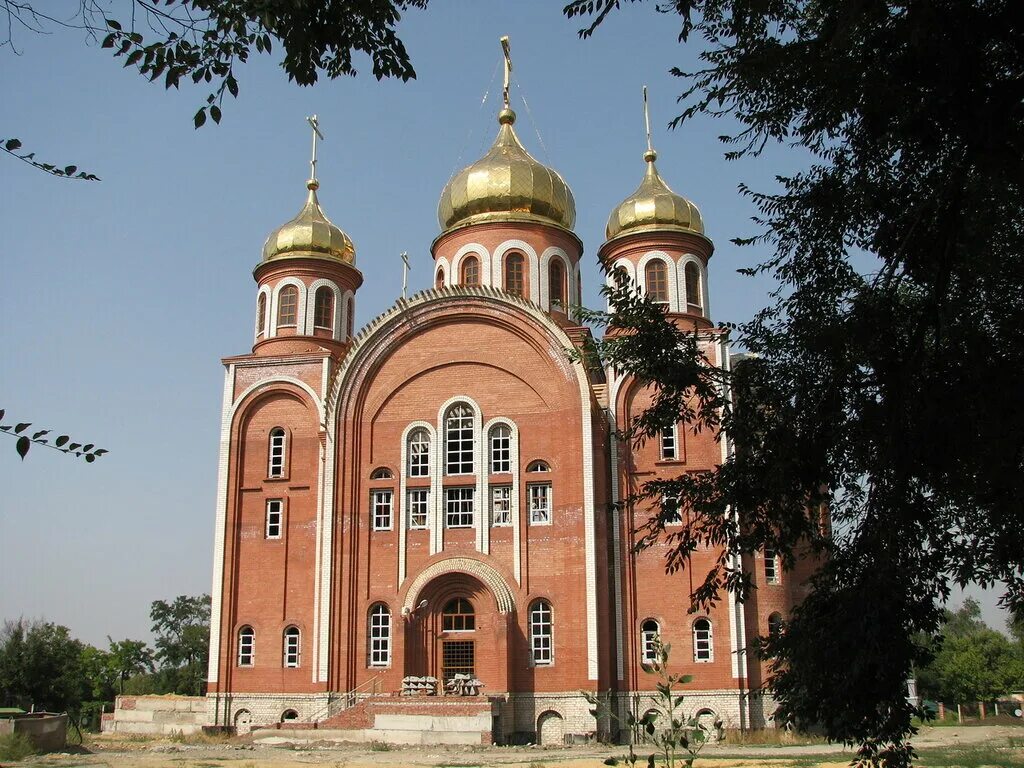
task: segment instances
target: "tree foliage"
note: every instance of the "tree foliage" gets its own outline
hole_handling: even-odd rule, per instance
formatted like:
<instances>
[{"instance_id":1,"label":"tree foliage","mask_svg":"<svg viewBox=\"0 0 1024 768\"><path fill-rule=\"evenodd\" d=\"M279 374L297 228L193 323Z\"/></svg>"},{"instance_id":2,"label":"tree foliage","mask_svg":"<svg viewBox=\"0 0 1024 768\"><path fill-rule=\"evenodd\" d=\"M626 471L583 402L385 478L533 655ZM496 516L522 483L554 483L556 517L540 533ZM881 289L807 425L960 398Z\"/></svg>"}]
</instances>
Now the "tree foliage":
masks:
<instances>
[{"instance_id":1,"label":"tree foliage","mask_svg":"<svg viewBox=\"0 0 1024 768\"><path fill-rule=\"evenodd\" d=\"M724 138L731 158L756 155L769 141L795 144L805 150L774 192L743 190L760 209L754 241L773 249L770 258L747 271L772 275L778 284L770 305L735 330L734 341L753 354L728 377L733 400L714 394L692 407L698 415L721 409L717 423L737 448L715 472L679 479L663 490L693 510L692 523L675 539L677 556L698 543L724 544L726 553L693 598L709 602L721 586L744 592L748 585L729 558L767 546L789 555L809 543L828 554L809 597L790 615L786 632L765 642L772 669L770 685L784 718L821 725L830 738L861 744L861 760L897 765L909 763L912 707L905 699L905 679L927 653L912 637L936 633L951 583L1007 584L1006 602L1019 608L1024 601L1024 529L1020 524L1024 494L1024 369L1024 222L1024 18L1011 0L752 2L748 0L674 0L661 8L677 15L681 40L702 39L702 69L675 73L686 80L678 123L700 113L731 117L739 128ZM630 342L604 349L609 361L670 393L717 374L698 371L700 356L649 313L625 311L608 321L630 332ZM569 17L589 15L589 35L621 4L616 0L578 0L565 7ZM828 503L836 534L822 537L815 509ZM620 289L611 289L617 309L630 302ZM640 426L638 436L653 435L656 419ZM679 371L692 373L691 381L671 379Z\"/></svg>"},{"instance_id":2,"label":"tree foliage","mask_svg":"<svg viewBox=\"0 0 1024 768\"><path fill-rule=\"evenodd\" d=\"M16 438L15 449L23 461L33 444L48 447L78 457L83 457L89 464L110 451L106 449L98 448L93 443L82 443L73 441L68 435L59 435L51 439L53 430L47 429L30 430L32 423L24 422L13 424L0 424L0 432ZM5 414L5 409L0 409L0 423Z\"/></svg>"},{"instance_id":3,"label":"tree foliage","mask_svg":"<svg viewBox=\"0 0 1024 768\"><path fill-rule=\"evenodd\" d=\"M180 595L169 603L159 599L152 603L150 614L156 649L155 657L160 663L162 672L174 670L174 692L187 695L201 695L207 667L209 647L211 601L209 595L193 596Z\"/></svg>"},{"instance_id":4,"label":"tree foliage","mask_svg":"<svg viewBox=\"0 0 1024 768\"><path fill-rule=\"evenodd\" d=\"M33 706L38 710L77 713L88 693L83 656L86 646L71 636L67 627L45 622L21 619L5 622L0 634L0 702L25 709Z\"/></svg>"}]
</instances>

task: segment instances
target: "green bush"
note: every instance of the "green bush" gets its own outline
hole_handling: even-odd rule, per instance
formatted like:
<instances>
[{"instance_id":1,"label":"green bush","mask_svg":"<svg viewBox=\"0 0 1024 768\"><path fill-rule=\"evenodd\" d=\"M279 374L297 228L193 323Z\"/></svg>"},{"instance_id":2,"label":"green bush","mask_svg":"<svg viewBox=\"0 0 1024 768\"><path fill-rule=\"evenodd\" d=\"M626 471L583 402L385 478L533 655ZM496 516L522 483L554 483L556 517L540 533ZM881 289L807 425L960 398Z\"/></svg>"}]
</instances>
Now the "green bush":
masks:
<instances>
[{"instance_id":1,"label":"green bush","mask_svg":"<svg viewBox=\"0 0 1024 768\"><path fill-rule=\"evenodd\" d=\"M18 732L8 734L0 735L0 760L16 762L24 759L29 756L38 753L31 739L25 734Z\"/></svg>"}]
</instances>

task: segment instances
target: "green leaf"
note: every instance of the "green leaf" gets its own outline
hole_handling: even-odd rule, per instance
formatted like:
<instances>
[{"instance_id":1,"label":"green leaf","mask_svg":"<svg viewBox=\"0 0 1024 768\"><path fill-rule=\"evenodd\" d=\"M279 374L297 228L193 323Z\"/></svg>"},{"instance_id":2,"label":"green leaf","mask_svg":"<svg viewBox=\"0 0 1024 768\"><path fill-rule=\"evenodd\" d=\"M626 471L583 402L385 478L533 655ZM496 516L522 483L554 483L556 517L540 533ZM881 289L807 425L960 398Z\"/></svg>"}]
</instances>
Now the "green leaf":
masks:
<instances>
[{"instance_id":1,"label":"green leaf","mask_svg":"<svg viewBox=\"0 0 1024 768\"><path fill-rule=\"evenodd\" d=\"M206 123L206 118L205 107L196 112L194 119L194 124L196 130L201 127Z\"/></svg>"},{"instance_id":2,"label":"green leaf","mask_svg":"<svg viewBox=\"0 0 1024 768\"><path fill-rule=\"evenodd\" d=\"M70 440L69 435L62 435L57 437L55 443L58 447L62 446Z\"/></svg>"},{"instance_id":3,"label":"green leaf","mask_svg":"<svg viewBox=\"0 0 1024 768\"><path fill-rule=\"evenodd\" d=\"M5 415L5 411L4 409L0 409L0 419L1 421L4 415Z\"/></svg>"},{"instance_id":4,"label":"green leaf","mask_svg":"<svg viewBox=\"0 0 1024 768\"><path fill-rule=\"evenodd\" d=\"M27 436L21 436L16 443L16 450L23 461L30 448L31 442Z\"/></svg>"},{"instance_id":5,"label":"green leaf","mask_svg":"<svg viewBox=\"0 0 1024 768\"><path fill-rule=\"evenodd\" d=\"M32 435L32 440L37 440L44 435L50 433L50 430L44 430L40 430L36 432Z\"/></svg>"},{"instance_id":6,"label":"green leaf","mask_svg":"<svg viewBox=\"0 0 1024 768\"><path fill-rule=\"evenodd\" d=\"M111 19L105 19L107 26L114 30L121 31L122 27L120 23L115 20Z\"/></svg>"},{"instance_id":7,"label":"green leaf","mask_svg":"<svg viewBox=\"0 0 1024 768\"><path fill-rule=\"evenodd\" d=\"M91 463L96 460L95 459L95 455L90 453L85 455L85 459L87 463Z\"/></svg>"},{"instance_id":8,"label":"green leaf","mask_svg":"<svg viewBox=\"0 0 1024 768\"><path fill-rule=\"evenodd\" d=\"M221 117L221 111L218 106L215 105L210 107L210 115L215 123L219 124Z\"/></svg>"},{"instance_id":9,"label":"green leaf","mask_svg":"<svg viewBox=\"0 0 1024 768\"><path fill-rule=\"evenodd\" d=\"M72 176L78 171L77 166L71 165L64 168L64 174L68 176Z\"/></svg>"},{"instance_id":10,"label":"green leaf","mask_svg":"<svg viewBox=\"0 0 1024 768\"><path fill-rule=\"evenodd\" d=\"M11 151L19 149L22 145L19 139L8 139L5 144L5 148L7 151ZM0 409L0 418L2 418L3 411Z\"/></svg>"},{"instance_id":11,"label":"green leaf","mask_svg":"<svg viewBox=\"0 0 1024 768\"><path fill-rule=\"evenodd\" d=\"M82 446L78 443L70 443L72 444L68 445L66 450L70 451L74 451Z\"/></svg>"},{"instance_id":12,"label":"green leaf","mask_svg":"<svg viewBox=\"0 0 1024 768\"><path fill-rule=\"evenodd\" d=\"M116 33L109 33L103 40L101 44L101 48L113 48L116 37Z\"/></svg>"},{"instance_id":13,"label":"green leaf","mask_svg":"<svg viewBox=\"0 0 1024 768\"><path fill-rule=\"evenodd\" d=\"M94 444L87 444L83 446L82 450L86 452L88 452L92 450L94 446Z\"/></svg>"},{"instance_id":14,"label":"green leaf","mask_svg":"<svg viewBox=\"0 0 1024 768\"><path fill-rule=\"evenodd\" d=\"M14 433L20 433L30 426L32 423L20 423L15 426Z\"/></svg>"}]
</instances>

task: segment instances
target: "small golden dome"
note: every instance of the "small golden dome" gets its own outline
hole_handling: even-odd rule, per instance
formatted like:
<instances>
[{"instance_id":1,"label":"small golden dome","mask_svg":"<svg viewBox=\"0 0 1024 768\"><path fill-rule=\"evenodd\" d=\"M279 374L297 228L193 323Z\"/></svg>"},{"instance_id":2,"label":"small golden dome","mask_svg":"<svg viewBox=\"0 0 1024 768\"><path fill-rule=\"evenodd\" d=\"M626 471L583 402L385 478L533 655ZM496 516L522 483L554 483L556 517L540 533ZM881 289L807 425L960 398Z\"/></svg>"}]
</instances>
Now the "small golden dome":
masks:
<instances>
[{"instance_id":1,"label":"small golden dome","mask_svg":"<svg viewBox=\"0 0 1024 768\"><path fill-rule=\"evenodd\" d=\"M703 235L704 229L701 214L695 204L672 191L659 175L655 165L657 154L653 149L648 149L644 156L647 166L645 177L635 192L614 209L609 217L606 229L606 238L610 239L623 232L641 229L664 229L681 230Z\"/></svg>"},{"instance_id":2,"label":"small golden dome","mask_svg":"<svg viewBox=\"0 0 1024 768\"><path fill-rule=\"evenodd\" d=\"M319 185L316 179L310 179L306 184L309 194L304 207L294 218L270 234L263 248L263 261L297 257L325 258L352 265L355 260L354 244L347 234L329 220L320 207L316 193Z\"/></svg>"},{"instance_id":3,"label":"small golden dome","mask_svg":"<svg viewBox=\"0 0 1024 768\"><path fill-rule=\"evenodd\" d=\"M539 221L556 225L571 230L575 223L575 203L571 190L558 173L535 160L521 144L513 128L515 113L505 105L498 117L500 128L492 148L481 159L458 172L443 189L438 206L438 220L443 231L459 225L489 221Z\"/></svg>"}]
</instances>

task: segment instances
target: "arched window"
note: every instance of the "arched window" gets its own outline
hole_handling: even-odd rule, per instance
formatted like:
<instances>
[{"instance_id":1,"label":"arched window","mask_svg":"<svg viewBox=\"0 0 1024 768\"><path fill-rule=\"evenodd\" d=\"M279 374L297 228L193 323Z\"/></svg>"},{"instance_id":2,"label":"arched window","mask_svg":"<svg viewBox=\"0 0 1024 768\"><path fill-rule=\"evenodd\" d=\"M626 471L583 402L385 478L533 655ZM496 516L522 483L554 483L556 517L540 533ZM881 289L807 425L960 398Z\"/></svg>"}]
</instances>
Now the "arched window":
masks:
<instances>
[{"instance_id":1,"label":"arched window","mask_svg":"<svg viewBox=\"0 0 1024 768\"><path fill-rule=\"evenodd\" d=\"M489 438L490 454L490 473L511 473L511 430L508 425L498 424L491 429Z\"/></svg>"},{"instance_id":2,"label":"arched window","mask_svg":"<svg viewBox=\"0 0 1024 768\"><path fill-rule=\"evenodd\" d=\"M645 271L646 289L647 295L651 301L660 304L667 304L669 300L668 290L667 267L664 261L660 259L652 259L646 266Z\"/></svg>"},{"instance_id":3,"label":"arched window","mask_svg":"<svg viewBox=\"0 0 1024 768\"><path fill-rule=\"evenodd\" d=\"M445 281L445 272L443 267L439 267L436 273L435 280L435 289L440 289L444 287Z\"/></svg>"},{"instance_id":4,"label":"arched window","mask_svg":"<svg viewBox=\"0 0 1024 768\"><path fill-rule=\"evenodd\" d=\"M442 614L442 631L447 632L467 632L475 630L475 613L472 605L466 598L456 598L449 601L444 607Z\"/></svg>"},{"instance_id":5,"label":"arched window","mask_svg":"<svg viewBox=\"0 0 1024 768\"><path fill-rule=\"evenodd\" d=\"M704 617L693 622L693 638L694 662L709 662L713 661L713 642L712 625L710 621Z\"/></svg>"},{"instance_id":6,"label":"arched window","mask_svg":"<svg viewBox=\"0 0 1024 768\"><path fill-rule=\"evenodd\" d=\"M768 627L768 631L769 637L773 638L777 637L782 633L783 621L781 614L777 612L770 614L767 621Z\"/></svg>"},{"instance_id":7,"label":"arched window","mask_svg":"<svg viewBox=\"0 0 1024 768\"><path fill-rule=\"evenodd\" d=\"M266 321L267 293L261 293L258 298L256 331L258 336L264 334L266 329Z\"/></svg>"},{"instance_id":8,"label":"arched window","mask_svg":"<svg viewBox=\"0 0 1024 768\"><path fill-rule=\"evenodd\" d=\"M531 605L529 613L529 633L532 651L532 657L534 665L541 666L553 665L553 625L551 604L544 600L537 600Z\"/></svg>"},{"instance_id":9,"label":"arched window","mask_svg":"<svg viewBox=\"0 0 1024 768\"><path fill-rule=\"evenodd\" d=\"M558 303L564 309L566 302L565 270L562 262L558 257L553 257L550 262L549 267L549 296L552 304Z\"/></svg>"},{"instance_id":10,"label":"arched window","mask_svg":"<svg viewBox=\"0 0 1024 768\"><path fill-rule=\"evenodd\" d=\"M462 263L462 275L461 284L468 286L480 286L480 264L477 256L466 256Z\"/></svg>"},{"instance_id":11,"label":"arched window","mask_svg":"<svg viewBox=\"0 0 1024 768\"><path fill-rule=\"evenodd\" d=\"M299 716L298 712L294 709L286 709L282 714L281 718L281 722L284 723L290 722L298 720Z\"/></svg>"},{"instance_id":12,"label":"arched window","mask_svg":"<svg viewBox=\"0 0 1024 768\"><path fill-rule=\"evenodd\" d=\"M657 620L649 619L644 621L641 627L641 663L647 665L653 665L659 662L659 648L660 629Z\"/></svg>"},{"instance_id":13,"label":"arched window","mask_svg":"<svg viewBox=\"0 0 1024 768\"><path fill-rule=\"evenodd\" d=\"M323 286L318 288L315 294L314 305L314 327L334 330L334 294L331 288L327 286Z\"/></svg>"},{"instance_id":14,"label":"arched window","mask_svg":"<svg viewBox=\"0 0 1024 768\"><path fill-rule=\"evenodd\" d=\"M524 257L518 253L513 253L506 256L505 261L505 271L504 288L509 293L522 296L524 291Z\"/></svg>"},{"instance_id":15,"label":"arched window","mask_svg":"<svg viewBox=\"0 0 1024 768\"><path fill-rule=\"evenodd\" d=\"M700 273L696 264L692 261L686 263L684 270L685 288L687 304L692 307L700 308L702 303L701 298Z\"/></svg>"},{"instance_id":16,"label":"arched window","mask_svg":"<svg viewBox=\"0 0 1024 768\"><path fill-rule=\"evenodd\" d=\"M294 626L290 626L284 630L283 641L283 666L286 668L298 668L300 665L301 649L301 641L300 630Z\"/></svg>"},{"instance_id":17,"label":"arched window","mask_svg":"<svg viewBox=\"0 0 1024 768\"><path fill-rule=\"evenodd\" d=\"M349 338L353 335L354 321L354 300L350 295L346 302L346 334Z\"/></svg>"},{"instance_id":18,"label":"arched window","mask_svg":"<svg viewBox=\"0 0 1024 768\"><path fill-rule=\"evenodd\" d=\"M240 667L251 667L254 665L255 649L255 633L252 627L247 625L239 629L238 636L238 646L237 665Z\"/></svg>"},{"instance_id":19,"label":"arched window","mask_svg":"<svg viewBox=\"0 0 1024 768\"><path fill-rule=\"evenodd\" d=\"M369 623L368 645L369 667L386 667L390 665L391 649L391 614L386 604L378 603L372 606L370 610Z\"/></svg>"},{"instance_id":20,"label":"arched window","mask_svg":"<svg viewBox=\"0 0 1024 768\"><path fill-rule=\"evenodd\" d=\"M275 427L269 432L269 438L268 477L273 478L283 477L285 473L286 445L286 434L284 429L280 427Z\"/></svg>"},{"instance_id":21,"label":"arched window","mask_svg":"<svg viewBox=\"0 0 1024 768\"><path fill-rule=\"evenodd\" d=\"M765 548L764 553L764 563L765 579L766 583L776 585L780 583L780 576L779 559L776 550L769 548Z\"/></svg>"},{"instance_id":22,"label":"arched window","mask_svg":"<svg viewBox=\"0 0 1024 768\"><path fill-rule=\"evenodd\" d=\"M429 460L430 442L428 432L424 429L415 429L408 437L408 446L407 450L408 464L407 472L410 477L429 477Z\"/></svg>"},{"instance_id":23,"label":"arched window","mask_svg":"<svg viewBox=\"0 0 1024 768\"><path fill-rule=\"evenodd\" d=\"M529 473L550 472L550 466L545 461L539 460L535 460L528 465L526 471Z\"/></svg>"},{"instance_id":24,"label":"arched window","mask_svg":"<svg viewBox=\"0 0 1024 768\"><path fill-rule=\"evenodd\" d=\"M393 474L391 470L386 467L378 467L371 472L370 479L376 480L389 479L393 479Z\"/></svg>"},{"instance_id":25,"label":"arched window","mask_svg":"<svg viewBox=\"0 0 1024 768\"><path fill-rule=\"evenodd\" d=\"M281 290L278 297L278 306L277 323L278 327L292 326L293 327L297 325L298 288L292 285L288 285Z\"/></svg>"},{"instance_id":26,"label":"arched window","mask_svg":"<svg viewBox=\"0 0 1024 768\"><path fill-rule=\"evenodd\" d=\"M448 410L445 420L445 446L446 474L452 475L465 474L470 474L474 473L473 448L473 412L467 404L457 403Z\"/></svg>"}]
</instances>

